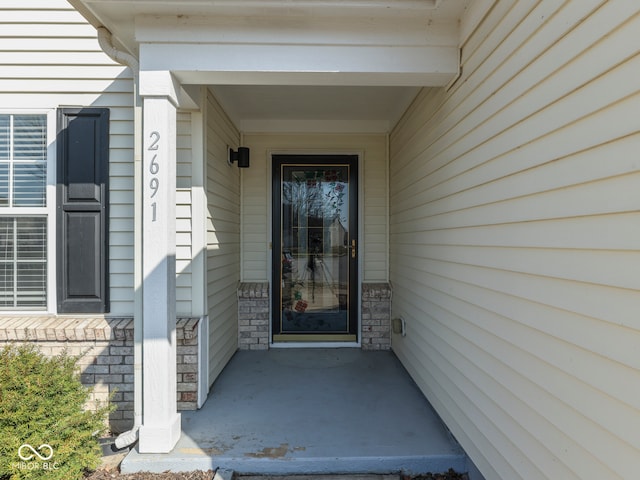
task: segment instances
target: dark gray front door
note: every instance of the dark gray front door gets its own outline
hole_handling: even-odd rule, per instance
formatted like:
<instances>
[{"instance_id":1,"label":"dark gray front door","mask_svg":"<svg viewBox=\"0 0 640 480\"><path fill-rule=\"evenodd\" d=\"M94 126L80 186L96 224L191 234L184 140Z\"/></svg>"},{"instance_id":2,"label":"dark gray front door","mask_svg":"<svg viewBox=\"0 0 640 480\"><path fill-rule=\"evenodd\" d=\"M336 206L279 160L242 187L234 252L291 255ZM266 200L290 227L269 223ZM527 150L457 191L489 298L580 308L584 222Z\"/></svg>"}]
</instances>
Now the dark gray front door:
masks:
<instances>
[{"instance_id":1,"label":"dark gray front door","mask_svg":"<svg viewBox=\"0 0 640 480\"><path fill-rule=\"evenodd\" d=\"M357 155L273 155L273 307L273 338L274 342L297 341L357 341L357 197Z\"/></svg>"}]
</instances>

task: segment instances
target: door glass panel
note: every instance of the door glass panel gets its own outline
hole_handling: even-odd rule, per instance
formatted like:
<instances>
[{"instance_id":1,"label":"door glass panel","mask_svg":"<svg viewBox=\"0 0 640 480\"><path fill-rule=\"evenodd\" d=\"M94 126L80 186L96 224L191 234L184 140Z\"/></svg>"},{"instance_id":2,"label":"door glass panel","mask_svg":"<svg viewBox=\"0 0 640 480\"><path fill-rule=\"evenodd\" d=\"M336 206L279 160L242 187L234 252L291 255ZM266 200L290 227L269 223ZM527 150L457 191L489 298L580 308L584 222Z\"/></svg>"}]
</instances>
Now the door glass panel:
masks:
<instances>
[{"instance_id":1,"label":"door glass panel","mask_svg":"<svg viewBox=\"0 0 640 480\"><path fill-rule=\"evenodd\" d=\"M349 165L282 165L281 178L281 272L280 333L304 333L348 334L350 329L349 307L350 303L349 292L350 244L349 219Z\"/></svg>"}]
</instances>

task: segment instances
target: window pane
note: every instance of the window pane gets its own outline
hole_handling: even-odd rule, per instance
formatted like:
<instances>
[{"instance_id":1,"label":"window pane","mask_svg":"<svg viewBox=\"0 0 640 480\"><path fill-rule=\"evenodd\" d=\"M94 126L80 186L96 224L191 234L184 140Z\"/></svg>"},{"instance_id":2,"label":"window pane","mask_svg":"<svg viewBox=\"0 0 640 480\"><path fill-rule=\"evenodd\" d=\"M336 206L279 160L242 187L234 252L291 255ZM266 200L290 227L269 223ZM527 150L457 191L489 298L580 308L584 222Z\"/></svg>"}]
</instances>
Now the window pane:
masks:
<instances>
[{"instance_id":1,"label":"window pane","mask_svg":"<svg viewBox=\"0 0 640 480\"><path fill-rule=\"evenodd\" d=\"M14 115L14 125L13 129L14 143L14 158L17 162L26 160L43 162L46 161L47 146L46 137L46 116L42 115Z\"/></svg>"},{"instance_id":2,"label":"window pane","mask_svg":"<svg viewBox=\"0 0 640 480\"><path fill-rule=\"evenodd\" d=\"M45 206L46 172L46 164L14 164L14 206L21 207L32 207Z\"/></svg>"},{"instance_id":3,"label":"window pane","mask_svg":"<svg viewBox=\"0 0 640 480\"><path fill-rule=\"evenodd\" d=\"M0 308L10 309L21 308L39 308L46 307L46 290L47 268L46 247L47 241L46 218L32 217L20 217L14 218L0 217Z\"/></svg>"},{"instance_id":4,"label":"window pane","mask_svg":"<svg viewBox=\"0 0 640 480\"><path fill-rule=\"evenodd\" d=\"M14 249L14 219L12 218L0 217L0 262L8 261L13 262L15 254Z\"/></svg>"},{"instance_id":5,"label":"window pane","mask_svg":"<svg viewBox=\"0 0 640 480\"><path fill-rule=\"evenodd\" d=\"M29 259L36 259L44 261L46 258L46 226L44 218L32 218L26 217L17 219L18 228L17 231L17 255L20 260Z\"/></svg>"},{"instance_id":6,"label":"window pane","mask_svg":"<svg viewBox=\"0 0 640 480\"><path fill-rule=\"evenodd\" d=\"M0 161L5 161L9 159L9 143L10 137L9 133L10 125L10 116L5 114L0 114Z\"/></svg>"},{"instance_id":7,"label":"window pane","mask_svg":"<svg viewBox=\"0 0 640 480\"><path fill-rule=\"evenodd\" d=\"M0 307L14 307L14 255L14 218L0 218Z\"/></svg>"},{"instance_id":8,"label":"window pane","mask_svg":"<svg viewBox=\"0 0 640 480\"><path fill-rule=\"evenodd\" d=\"M20 307L34 307L46 305L46 264L42 263L17 263L17 306Z\"/></svg>"},{"instance_id":9,"label":"window pane","mask_svg":"<svg viewBox=\"0 0 640 480\"><path fill-rule=\"evenodd\" d=\"M0 260L0 307L14 307L14 276L13 263L6 263Z\"/></svg>"},{"instance_id":10,"label":"window pane","mask_svg":"<svg viewBox=\"0 0 640 480\"><path fill-rule=\"evenodd\" d=\"M46 207L47 155L47 115L0 115L0 207Z\"/></svg>"},{"instance_id":11,"label":"window pane","mask_svg":"<svg viewBox=\"0 0 640 480\"><path fill-rule=\"evenodd\" d=\"M9 164L1 161L0 166L0 206L9 206Z\"/></svg>"}]
</instances>

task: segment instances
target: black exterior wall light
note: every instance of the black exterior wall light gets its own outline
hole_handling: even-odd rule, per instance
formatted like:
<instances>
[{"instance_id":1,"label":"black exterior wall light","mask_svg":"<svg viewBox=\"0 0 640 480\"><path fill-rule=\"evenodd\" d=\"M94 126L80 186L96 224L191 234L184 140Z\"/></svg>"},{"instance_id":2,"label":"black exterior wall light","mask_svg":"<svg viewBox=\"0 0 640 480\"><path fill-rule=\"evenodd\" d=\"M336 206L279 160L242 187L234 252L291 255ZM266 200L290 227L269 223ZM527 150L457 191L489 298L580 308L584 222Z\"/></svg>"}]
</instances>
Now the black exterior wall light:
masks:
<instances>
[{"instance_id":1,"label":"black exterior wall light","mask_svg":"<svg viewBox=\"0 0 640 480\"><path fill-rule=\"evenodd\" d=\"M238 147L237 151L235 151L231 148L229 148L228 162L230 166L237 161L237 168L249 168L250 164L250 149L247 147Z\"/></svg>"}]
</instances>

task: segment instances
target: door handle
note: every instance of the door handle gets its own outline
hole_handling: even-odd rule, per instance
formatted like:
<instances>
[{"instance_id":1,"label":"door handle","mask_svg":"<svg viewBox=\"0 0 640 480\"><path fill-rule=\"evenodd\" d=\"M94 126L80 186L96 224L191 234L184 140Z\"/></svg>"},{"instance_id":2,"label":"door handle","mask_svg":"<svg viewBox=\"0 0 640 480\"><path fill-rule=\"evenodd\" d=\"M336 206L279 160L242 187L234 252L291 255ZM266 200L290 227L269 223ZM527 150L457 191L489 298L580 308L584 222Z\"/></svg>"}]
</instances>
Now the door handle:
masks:
<instances>
[{"instance_id":1,"label":"door handle","mask_svg":"<svg viewBox=\"0 0 640 480\"><path fill-rule=\"evenodd\" d=\"M356 257L356 241L354 238L351 242L351 256L354 260Z\"/></svg>"}]
</instances>

